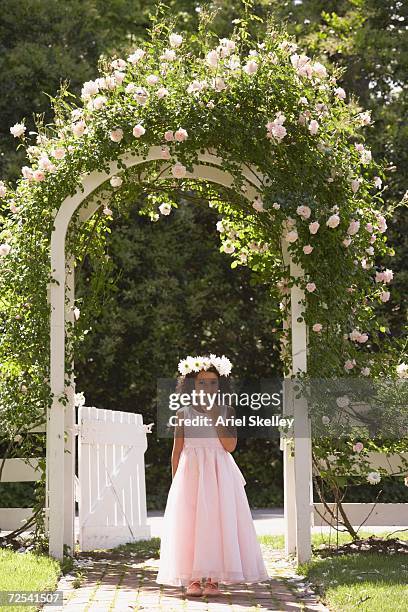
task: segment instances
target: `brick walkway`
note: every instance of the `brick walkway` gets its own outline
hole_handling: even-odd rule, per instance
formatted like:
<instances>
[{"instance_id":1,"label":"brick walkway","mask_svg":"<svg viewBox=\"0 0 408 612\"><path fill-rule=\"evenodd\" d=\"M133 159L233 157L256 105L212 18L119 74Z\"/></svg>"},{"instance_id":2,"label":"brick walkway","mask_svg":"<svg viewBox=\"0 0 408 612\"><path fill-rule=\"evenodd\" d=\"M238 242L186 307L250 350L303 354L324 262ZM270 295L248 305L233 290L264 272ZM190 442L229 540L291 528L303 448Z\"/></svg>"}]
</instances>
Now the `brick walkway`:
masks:
<instances>
[{"instance_id":1,"label":"brick walkway","mask_svg":"<svg viewBox=\"0 0 408 612\"><path fill-rule=\"evenodd\" d=\"M83 553L79 555L74 571L61 579L57 588L64 591L64 607L46 606L42 609L54 612L126 612L191 611L210 612L289 611L306 610L323 612L327 610L318 600L294 570L290 563L283 559L281 551L273 551L263 546L264 557L271 580L257 585L235 585L227 587L221 585L222 595L217 597L186 597L180 588L158 585L155 581L158 565L158 558L152 558L141 561L136 558L138 553L109 553L105 551L101 553ZM79 587L74 589L75 574L82 573Z\"/></svg>"}]
</instances>

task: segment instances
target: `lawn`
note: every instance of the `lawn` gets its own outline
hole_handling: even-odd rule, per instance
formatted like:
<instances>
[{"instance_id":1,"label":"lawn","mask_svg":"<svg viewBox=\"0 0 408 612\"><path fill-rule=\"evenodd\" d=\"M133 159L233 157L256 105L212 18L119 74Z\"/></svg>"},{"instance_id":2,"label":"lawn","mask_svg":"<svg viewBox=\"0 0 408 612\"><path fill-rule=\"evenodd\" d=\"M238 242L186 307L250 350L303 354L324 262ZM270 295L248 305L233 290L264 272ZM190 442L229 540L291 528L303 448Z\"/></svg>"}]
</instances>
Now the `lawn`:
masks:
<instances>
[{"instance_id":1,"label":"lawn","mask_svg":"<svg viewBox=\"0 0 408 612\"><path fill-rule=\"evenodd\" d=\"M356 554L323 559L315 558L309 563L299 568L299 572L303 574L321 592L323 602L332 610L336 612L348 612L353 609L366 612L394 612L408 610L408 555L402 555L385 556L377 554Z\"/></svg>"},{"instance_id":2,"label":"lawn","mask_svg":"<svg viewBox=\"0 0 408 612\"><path fill-rule=\"evenodd\" d=\"M61 571L59 562L44 555L37 555L30 553L17 553L13 551L0 548L0 591L8 591L29 590L38 591L55 590ZM23 608L25 612L32 612L38 609L38 606L20 606L8 606L3 609L9 612L20 612Z\"/></svg>"},{"instance_id":3,"label":"lawn","mask_svg":"<svg viewBox=\"0 0 408 612\"><path fill-rule=\"evenodd\" d=\"M298 572L306 577L312 584L315 590L321 594L323 602L334 612L348 612L355 609L366 612L392 612L408 610L408 555L398 554L385 556L380 554L361 553L336 557L322 558L315 554L311 562L299 567ZM335 547L337 539L336 534L332 533L330 537L324 534L313 534L312 543L315 548L328 543ZM263 544L276 548L284 548L284 536L260 536L260 540ZM339 536L339 545L343 544L352 540L348 534L342 533ZM397 532L392 535L406 541L408 536L407 532ZM365 532L359 532L361 537L367 537L372 534ZM387 534L377 534L383 536Z\"/></svg>"}]
</instances>

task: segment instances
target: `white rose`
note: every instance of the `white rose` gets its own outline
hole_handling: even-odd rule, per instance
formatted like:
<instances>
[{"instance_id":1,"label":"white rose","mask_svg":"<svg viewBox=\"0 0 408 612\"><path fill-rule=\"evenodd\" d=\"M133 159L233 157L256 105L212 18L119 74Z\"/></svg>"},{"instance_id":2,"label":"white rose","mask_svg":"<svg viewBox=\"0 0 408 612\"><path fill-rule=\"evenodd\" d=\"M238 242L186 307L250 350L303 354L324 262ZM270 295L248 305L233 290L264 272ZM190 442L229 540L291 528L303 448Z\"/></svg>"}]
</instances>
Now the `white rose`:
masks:
<instances>
[{"instance_id":1,"label":"white rose","mask_svg":"<svg viewBox=\"0 0 408 612\"><path fill-rule=\"evenodd\" d=\"M255 74L256 73L258 69L258 65L256 61L254 60L249 60L245 65L243 68L244 72L245 72L249 75Z\"/></svg>"},{"instance_id":2,"label":"white rose","mask_svg":"<svg viewBox=\"0 0 408 612\"><path fill-rule=\"evenodd\" d=\"M172 209L171 205L167 203L163 203L159 206L159 210L162 215L168 215L171 213L171 209Z\"/></svg>"},{"instance_id":3,"label":"white rose","mask_svg":"<svg viewBox=\"0 0 408 612\"><path fill-rule=\"evenodd\" d=\"M169 37L170 46L174 48L175 48L179 47L182 43L183 41L183 37L179 34L175 33L171 33Z\"/></svg>"},{"instance_id":4,"label":"white rose","mask_svg":"<svg viewBox=\"0 0 408 612\"><path fill-rule=\"evenodd\" d=\"M112 176L110 180L110 183L112 187L119 187L122 185L123 181L121 177L117 176Z\"/></svg>"},{"instance_id":5,"label":"white rose","mask_svg":"<svg viewBox=\"0 0 408 612\"><path fill-rule=\"evenodd\" d=\"M16 123L14 126L10 127L10 132L15 138L18 137L22 136L26 130L26 127L22 124Z\"/></svg>"},{"instance_id":6,"label":"white rose","mask_svg":"<svg viewBox=\"0 0 408 612\"><path fill-rule=\"evenodd\" d=\"M146 52L143 50L139 48L140 49L136 49L135 52L130 55L129 55L127 59L130 63L135 64L141 59L143 58Z\"/></svg>"},{"instance_id":7,"label":"white rose","mask_svg":"<svg viewBox=\"0 0 408 612\"><path fill-rule=\"evenodd\" d=\"M367 480L370 484L374 485L378 484L381 480L381 475L377 472L370 472L367 476Z\"/></svg>"},{"instance_id":8,"label":"white rose","mask_svg":"<svg viewBox=\"0 0 408 612\"><path fill-rule=\"evenodd\" d=\"M216 68L218 66L219 58L218 52L215 50L211 50L213 51L208 52L206 56L206 61L209 66L212 67Z\"/></svg>"},{"instance_id":9,"label":"white rose","mask_svg":"<svg viewBox=\"0 0 408 612\"><path fill-rule=\"evenodd\" d=\"M11 247L9 244L5 243L0 245L0 256L6 256L10 253Z\"/></svg>"},{"instance_id":10,"label":"white rose","mask_svg":"<svg viewBox=\"0 0 408 612\"><path fill-rule=\"evenodd\" d=\"M404 379L408 378L408 364L402 363L396 367L397 376L400 378Z\"/></svg>"}]
</instances>

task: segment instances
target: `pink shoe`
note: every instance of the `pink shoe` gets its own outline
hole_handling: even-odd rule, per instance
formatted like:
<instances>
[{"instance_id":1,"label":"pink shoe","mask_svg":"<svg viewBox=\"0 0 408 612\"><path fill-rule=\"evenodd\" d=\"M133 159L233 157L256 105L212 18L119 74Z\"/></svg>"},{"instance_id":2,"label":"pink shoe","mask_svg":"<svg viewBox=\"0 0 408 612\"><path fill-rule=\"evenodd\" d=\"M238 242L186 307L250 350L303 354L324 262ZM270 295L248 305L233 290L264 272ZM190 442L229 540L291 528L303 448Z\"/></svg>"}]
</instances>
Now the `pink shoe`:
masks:
<instances>
[{"instance_id":1,"label":"pink shoe","mask_svg":"<svg viewBox=\"0 0 408 612\"><path fill-rule=\"evenodd\" d=\"M221 591L218 588L218 582L207 581L204 586L203 595L212 596L214 596L221 595Z\"/></svg>"},{"instance_id":2,"label":"pink shoe","mask_svg":"<svg viewBox=\"0 0 408 612\"><path fill-rule=\"evenodd\" d=\"M199 597L203 594L203 590L201 587L201 582L199 581L194 581L192 582L191 582L187 589L186 594L186 595Z\"/></svg>"}]
</instances>

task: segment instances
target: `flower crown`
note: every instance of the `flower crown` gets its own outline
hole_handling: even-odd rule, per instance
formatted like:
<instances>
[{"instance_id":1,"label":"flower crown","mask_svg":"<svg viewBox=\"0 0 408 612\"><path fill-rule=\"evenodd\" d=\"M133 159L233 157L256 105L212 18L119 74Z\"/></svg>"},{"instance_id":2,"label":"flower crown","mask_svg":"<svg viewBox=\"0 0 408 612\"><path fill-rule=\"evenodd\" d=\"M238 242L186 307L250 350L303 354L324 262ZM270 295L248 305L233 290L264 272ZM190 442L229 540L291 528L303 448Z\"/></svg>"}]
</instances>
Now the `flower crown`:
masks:
<instances>
[{"instance_id":1,"label":"flower crown","mask_svg":"<svg viewBox=\"0 0 408 612\"><path fill-rule=\"evenodd\" d=\"M179 362L178 367L179 372L184 375L193 372L198 372L201 370L207 370L212 366L216 368L220 376L229 376L232 368L232 365L229 359L224 354L222 357L218 357L214 354L210 354L210 357L197 356L195 357L189 356Z\"/></svg>"}]
</instances>

